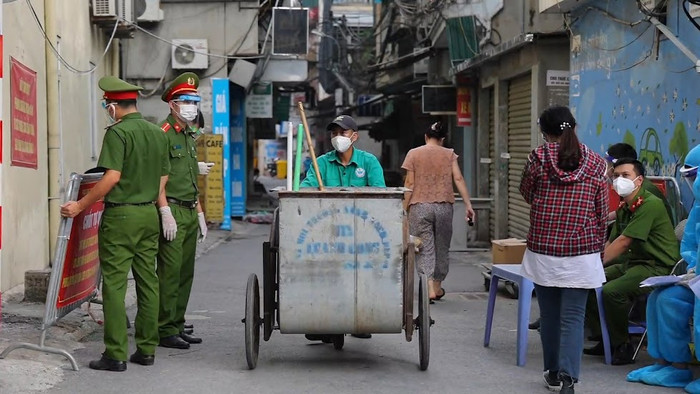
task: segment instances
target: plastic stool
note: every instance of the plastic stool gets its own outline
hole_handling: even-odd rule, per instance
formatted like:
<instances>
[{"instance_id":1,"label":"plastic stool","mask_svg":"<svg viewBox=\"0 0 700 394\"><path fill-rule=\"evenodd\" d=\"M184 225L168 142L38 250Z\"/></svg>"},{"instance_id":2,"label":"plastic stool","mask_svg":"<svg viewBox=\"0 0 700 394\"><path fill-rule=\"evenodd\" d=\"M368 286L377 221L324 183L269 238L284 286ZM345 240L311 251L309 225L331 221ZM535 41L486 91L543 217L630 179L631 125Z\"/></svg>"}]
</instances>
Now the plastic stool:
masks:
<instances>
[{"instance_id":1,"label":"plastic stool","mask_svg":"<svg viewBox=\"0 0 700 394\"><path fill-rule=\"evenodd\" d=\"M492 269L484 337L484 346L489 347L492 324L499 279L508 280L517 283L519 288L518 307L517 338L517 353L516 362L518 366L524 366L526 362L529 316L534 285L529 279L525 278L520 274L521 264L494 264ZM610 364L611 359L609 337L607 332L604 311L602 308L602 287L595 289L598 303L605 354L605 360L606 364Z\"/></svg>"}]
</instances>

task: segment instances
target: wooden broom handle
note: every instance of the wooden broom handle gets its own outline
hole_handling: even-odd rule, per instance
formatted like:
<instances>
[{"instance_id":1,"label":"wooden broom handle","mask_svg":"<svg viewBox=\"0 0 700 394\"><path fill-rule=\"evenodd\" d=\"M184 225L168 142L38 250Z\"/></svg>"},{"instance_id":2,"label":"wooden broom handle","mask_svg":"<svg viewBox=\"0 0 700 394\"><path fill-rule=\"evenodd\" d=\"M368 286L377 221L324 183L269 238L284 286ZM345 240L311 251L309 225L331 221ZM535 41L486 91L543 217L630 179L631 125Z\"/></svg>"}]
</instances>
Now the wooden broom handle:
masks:
<instances>
[{"instance_id":1,"label":"wooden broom handle","mask_svg":"<svg viewBox=\"0 0 700 394\"><path fill-rule=\"evenodd\" d=\"M318 185L320 192L325 190L322 179L320 173L311 137L310 132L307 121L304 108L302 102L298 102L298 107L302 121L304 129L307 142L311 156L313 167L318 181Z\"/></svg>"}]
</instances>

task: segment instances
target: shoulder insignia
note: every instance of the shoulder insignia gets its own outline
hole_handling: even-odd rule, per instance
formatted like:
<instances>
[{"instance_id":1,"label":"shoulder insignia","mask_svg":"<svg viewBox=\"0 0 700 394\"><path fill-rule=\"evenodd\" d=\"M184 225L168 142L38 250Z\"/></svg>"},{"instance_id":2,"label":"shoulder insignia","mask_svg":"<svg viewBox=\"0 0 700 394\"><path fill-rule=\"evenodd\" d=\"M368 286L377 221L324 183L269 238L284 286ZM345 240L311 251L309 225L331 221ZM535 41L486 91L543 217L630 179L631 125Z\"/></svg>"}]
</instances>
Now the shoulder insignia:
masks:
<instances>
[{"instance_id":1,"label":"shoulder insignia","mask_svg":"<svg viewBox=\"0 0 700 394\"><path fill-rule=\"evenodd\" d=\"M169 131L171 127L170 123L166 122L161 126L161 130L164 132L165 132Z\"/></svg>"}]
</instances>

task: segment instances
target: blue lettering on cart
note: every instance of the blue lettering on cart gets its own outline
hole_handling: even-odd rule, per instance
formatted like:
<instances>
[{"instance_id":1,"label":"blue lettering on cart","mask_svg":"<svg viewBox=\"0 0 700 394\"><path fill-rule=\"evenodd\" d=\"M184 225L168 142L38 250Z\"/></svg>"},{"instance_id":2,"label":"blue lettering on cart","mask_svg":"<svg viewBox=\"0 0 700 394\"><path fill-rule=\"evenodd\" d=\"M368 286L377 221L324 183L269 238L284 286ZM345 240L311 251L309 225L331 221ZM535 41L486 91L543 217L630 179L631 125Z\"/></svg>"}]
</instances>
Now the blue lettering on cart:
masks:
<instances>
[{"instance_id":1,"label":"blue lettering on cart","mask_svg":"<svg viewBox=\"0 0 700 394\"><path fill-rule=\"evenodd\" d=\"M336 208L323 210L307 220L296 239L296 259L302 259L306 255L331 254L343 254L355 256L368 256L380 254L384 261L380 262L373 258L357 263L350 261L343 263L343 267L348 270L363 269L374 269L377 262L382 269L388 269L391 257L391 245L388 239L388 233L381 223L370 216L368 211L350 205L340 209ZM331 234L336 238L338 242L313 242L312 228L324 220L336 214L348 214L366 221L370 220L372 226L379 238L379 242L355 242L354 227L350 224L342 224L332 223L330 229ZM334 222L340 221L335 216Z\"/></svg>"}]
</instances>

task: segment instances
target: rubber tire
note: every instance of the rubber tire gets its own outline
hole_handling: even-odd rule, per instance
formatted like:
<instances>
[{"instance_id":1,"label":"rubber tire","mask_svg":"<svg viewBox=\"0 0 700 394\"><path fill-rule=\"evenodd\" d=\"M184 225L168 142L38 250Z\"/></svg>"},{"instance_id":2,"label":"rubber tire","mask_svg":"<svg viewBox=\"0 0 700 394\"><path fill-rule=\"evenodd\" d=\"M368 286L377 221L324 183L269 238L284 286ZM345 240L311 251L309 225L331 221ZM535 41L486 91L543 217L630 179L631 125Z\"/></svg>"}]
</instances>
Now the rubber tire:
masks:
<instances>
[{"instance_id":1,"label":"rubber tire","mask_svg":"<svg viewBox=\"0 0 700 394\"><path fill-rule=\"evenodd\" d=\"M426 274L420 274L419 285L418 306L419 308L417 322L418 320L419 340L419 357L420 361L419 366L422 371L427 370L429 364L430 342L430 320L429 305L428 280Z\"/></svg>"},{"instance_id":2,"label":"rubber tire","mask_svg":"<svg viewBox=\"0 0 700 394\"><path fill-rule=\"evenodd\" d=\"M245 316L245 348L247 365L249 369L256 369L259 351L261 322L260 313L260 303L258 279L255 274L251 274L248 279L246 293Z\"/></svg>"},{"instance_id":3,"label":"rubber tire","mask_svg":"<svg viewBox=\"0 0 700 394\"><path fill-rule=\"evenodd\" d=\"M342 349L344 345L344 339L345 335L343 334L339 334L337 335L333 335L333 337L332 341L334 349L338 351L342 350Z\"/></svg>"}]
</instances>

